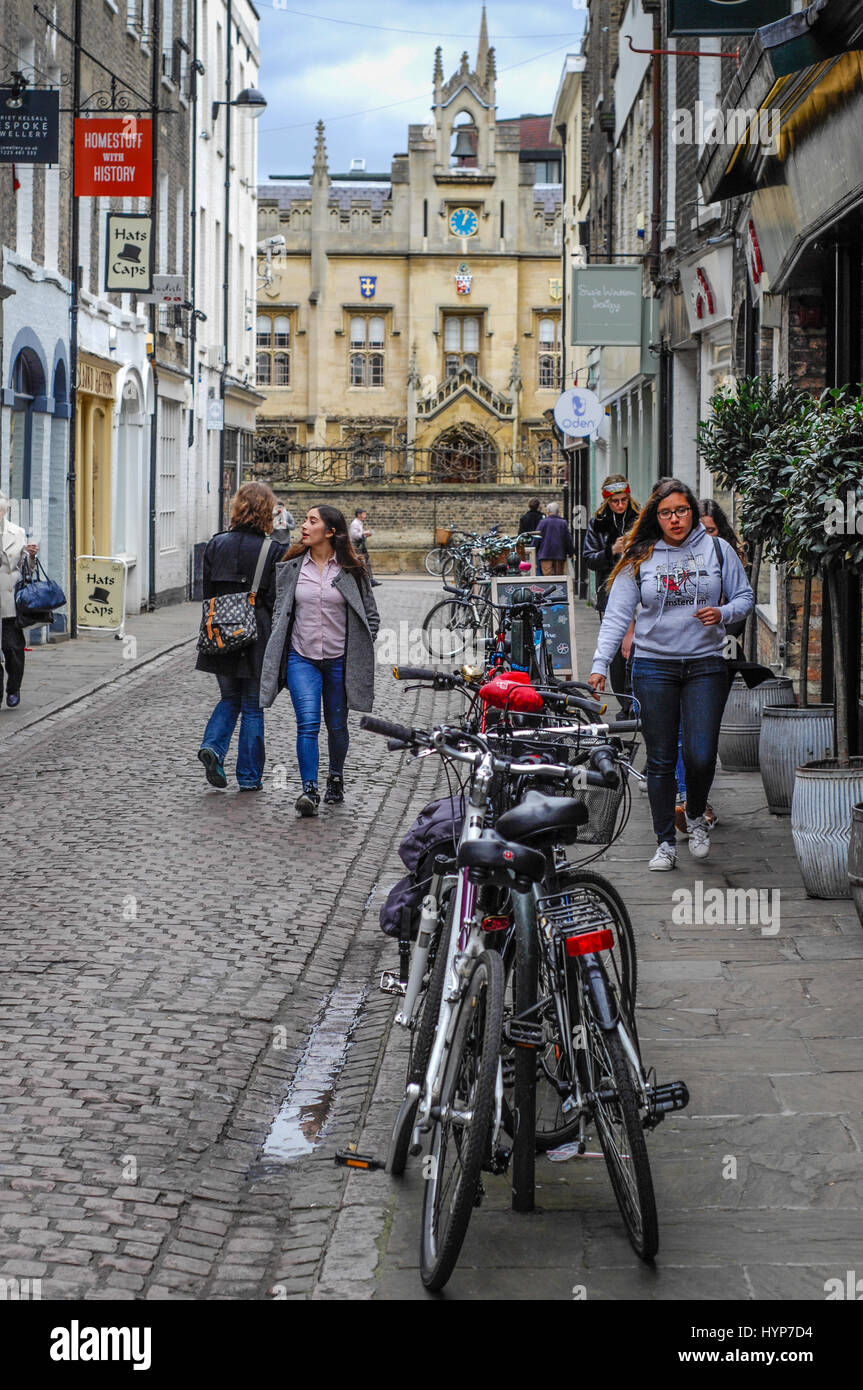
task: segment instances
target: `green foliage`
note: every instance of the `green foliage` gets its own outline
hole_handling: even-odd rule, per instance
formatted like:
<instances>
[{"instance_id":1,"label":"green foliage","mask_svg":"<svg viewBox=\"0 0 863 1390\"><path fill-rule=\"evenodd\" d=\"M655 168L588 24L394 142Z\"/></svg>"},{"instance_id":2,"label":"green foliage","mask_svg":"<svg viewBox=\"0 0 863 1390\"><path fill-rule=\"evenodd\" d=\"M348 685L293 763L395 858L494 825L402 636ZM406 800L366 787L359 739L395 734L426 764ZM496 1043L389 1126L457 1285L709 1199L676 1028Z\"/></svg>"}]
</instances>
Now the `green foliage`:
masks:
<instances>
[{"instance_id":1,"label":"green foliage","mask_svg":"<svg viewBox=\"0 0 863 1390\"><path fill-rule=\"evenodd\" d=\"M701 459L723 489L738 491L743 488L753 454L769 444L773 433L788 422L800 419L812 398L788 381L753 377L740 379L715 393L710 402L712 415L698 426L698 443ZM766 474L760 485L765 486Z\"/></svg>"},{"instance_id":2,"label":"green foliage","mask_svg":"<svg viewBox=\"0 0 863 1390\"><path fill-rule=\"evenodd\" d=\"M789 458L792 473L782 490L786 504L781 545L783 557L802 569L823 575L841 569L863 575L863 518L857 514L857 497L863 499L863 398L848 399L839 391L826 392L815 409L806 415Z\"/></svg>"}]
</instances>

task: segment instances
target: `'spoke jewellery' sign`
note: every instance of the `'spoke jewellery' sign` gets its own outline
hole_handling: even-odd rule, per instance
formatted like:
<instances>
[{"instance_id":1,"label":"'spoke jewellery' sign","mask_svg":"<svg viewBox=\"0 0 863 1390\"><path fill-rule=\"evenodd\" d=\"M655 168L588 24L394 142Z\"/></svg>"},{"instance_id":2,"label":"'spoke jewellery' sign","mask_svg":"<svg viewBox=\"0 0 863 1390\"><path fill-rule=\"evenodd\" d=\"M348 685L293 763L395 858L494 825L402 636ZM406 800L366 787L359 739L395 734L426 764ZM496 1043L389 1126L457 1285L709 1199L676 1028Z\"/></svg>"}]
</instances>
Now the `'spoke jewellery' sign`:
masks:
<instances>
[{"instance_id":1,"label":"'spoke jewellery' sign","mask_svg":"<svg viewBox=\"0 0 863 1390\"><path fill-rule=\"evenodd\" d=\"M455 275L457 293L467 295L471 293L472 280L472 276L467 263L461 263L458 268Z\"/></svg>"},{"instance_id":2,"label":"'spoke jewellery' sign","mask_svg":"<svg viewBox=\"0 0 863 1390\"><path fill-rule=\"evenodd\" d=\"M149 214L133 213L108 213L107 220L105 278L105 290L111 292L130 292L140 294L149 292L152 286L152 218Z\"/></svg>"},{"instance_id":3,"label":"'spoke jewellery' sign","mask_svg":"<svg viewBox=\"0 0 863 1390\"><path fill-rule=\"evenodd\" d=\"M24 90L3 86L0 90L0 163L31 164L57 164L59 159L59 92L50 90ZM9 101L16 102L14 106L7 105Z\"/></svg>"},{"instance_id":4,"label":"'spoke jewellery' sign","mask_svg":"<svg viewBox=\"0 0 863 1390\"><path fill-rule=\"evenodd\" d=\"M364 275L360 277L360 290L361 296L365 299L371 299L375 297L377 276Z\"/></svg>"}]
</instances>

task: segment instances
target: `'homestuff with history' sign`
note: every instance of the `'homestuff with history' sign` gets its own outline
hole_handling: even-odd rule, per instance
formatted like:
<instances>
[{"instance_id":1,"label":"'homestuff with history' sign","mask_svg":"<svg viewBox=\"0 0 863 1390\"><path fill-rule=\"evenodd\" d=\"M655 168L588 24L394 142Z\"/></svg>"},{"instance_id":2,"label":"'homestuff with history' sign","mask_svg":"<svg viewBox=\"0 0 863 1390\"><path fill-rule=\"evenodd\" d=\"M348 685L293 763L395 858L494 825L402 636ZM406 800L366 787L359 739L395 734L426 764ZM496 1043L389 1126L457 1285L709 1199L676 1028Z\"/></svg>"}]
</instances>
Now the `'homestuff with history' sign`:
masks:
<instances>
[{"instance_id":1,"label":"'homestuff with history' sign","mask_svg":"<svg viewBox=\"0 0 863 1390\"><path fill-rule=\"evenodd\" d=\"M97 196L152 197L152 121L148 118L127 117L123 118L75 119L75 196Z\"/></svg>"}]
</instances>

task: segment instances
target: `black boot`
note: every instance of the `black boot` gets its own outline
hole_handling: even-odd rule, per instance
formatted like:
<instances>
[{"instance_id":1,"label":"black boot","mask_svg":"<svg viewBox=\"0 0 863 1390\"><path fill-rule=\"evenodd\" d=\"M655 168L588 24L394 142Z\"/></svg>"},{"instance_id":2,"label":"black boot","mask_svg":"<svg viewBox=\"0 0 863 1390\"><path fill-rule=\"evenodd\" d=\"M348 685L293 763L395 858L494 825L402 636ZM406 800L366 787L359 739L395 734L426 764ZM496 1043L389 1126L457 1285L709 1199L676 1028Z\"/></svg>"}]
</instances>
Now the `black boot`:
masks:
<instances>
[{"instance_id":1,"label":"black boot","mask_svg":"<svg viewBox=\"0 0 863 1390\"><path fill-rule=\"evenodd\" d=\"M295 803L295 808L301 817L317 816L320 797L315 781L305 781L302 793Z\"/></svg>"},{"instance_id":2,"label":"black boot","mask_svg":"<svg viewBox=\"0 0 863 1390\"><path fill-rule=\"evenodd\" d=\"M325 803L340 804L344 803L344 782L342 774L329 773L327 779L327 784L323 800Z\"/></svg>"}]
</instances>

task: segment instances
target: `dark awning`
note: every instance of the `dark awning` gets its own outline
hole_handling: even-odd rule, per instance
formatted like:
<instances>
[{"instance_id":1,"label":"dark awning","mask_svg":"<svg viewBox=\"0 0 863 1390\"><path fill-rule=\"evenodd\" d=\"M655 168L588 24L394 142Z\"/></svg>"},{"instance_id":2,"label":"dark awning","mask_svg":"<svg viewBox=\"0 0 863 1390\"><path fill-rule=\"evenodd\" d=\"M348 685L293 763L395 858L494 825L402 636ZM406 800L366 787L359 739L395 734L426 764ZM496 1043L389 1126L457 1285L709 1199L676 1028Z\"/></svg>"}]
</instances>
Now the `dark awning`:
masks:
<instances>
[{"instance_id":1,"label":"dark awning","mask_svg":"<svg viewBox=\"0 0 863 1390\"><path fill-rule=\"evenodd\" d=\"M863 47L863 0L817 0L807 10L758 29L743 54L740 67L720 99L722 113L738 113L735 120L726 120L717 140L707 143L698 164L698 176L707 202L734 197L782 181L781 132L818 85L823 82L842 55ZM779 150L773 136L779 130Z\"/></svg>"}]
</instances>

